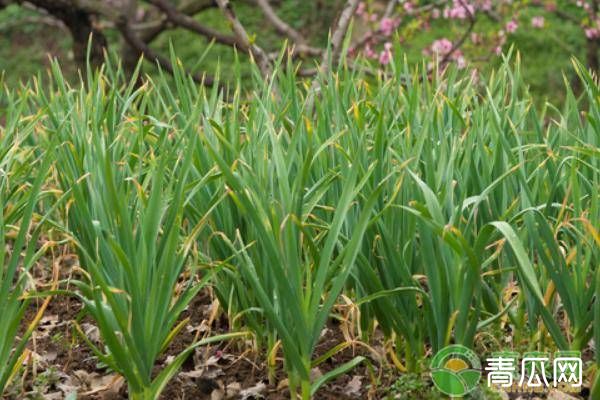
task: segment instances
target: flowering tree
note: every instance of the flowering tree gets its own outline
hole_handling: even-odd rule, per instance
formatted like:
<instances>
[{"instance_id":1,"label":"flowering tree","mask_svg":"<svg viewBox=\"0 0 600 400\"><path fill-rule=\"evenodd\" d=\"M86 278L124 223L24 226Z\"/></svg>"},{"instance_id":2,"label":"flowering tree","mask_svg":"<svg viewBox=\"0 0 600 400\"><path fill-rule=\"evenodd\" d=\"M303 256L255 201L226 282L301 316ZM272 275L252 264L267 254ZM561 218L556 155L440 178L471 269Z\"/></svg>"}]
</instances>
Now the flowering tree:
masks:
<instances>
[{"instance_id":1,"label":"flowering tree","mask_svg":"<svg viewBox=\"0 0 600 400\"><path fill-rule=\"evenodd\" d=\"M102 63L106 48L120 48L124 66L132 69L141 55L147 60L167 71L172 69L168 55L158 49L155 40L164 33L181 28L199 39L197 47L200 53L208 40L221 48L229 48L252 57L267 76L285 41L288 45L294 60L305 60L304 65L312 65L314 60L326 60L327 55L323 45L329 32L335 61L339 62L344 35L353 17L355 28L349 57L364 56L383 67L389 63L397 50L418 49L418 55L427 57L432 68L438 62L442 67L452 63L462 68L477 61L487 62L507 49L513 37L532 29L543 35L552 31L552 24L570 24L585 45L585 53L578 53L595 72L600 68L599 56L600 32L599 0L305 0L304 7L312 8L326 21L325 28L315 31L282 18L279 7L288 0L0 0L0 8L16 5L33 10L71 34L74 58L83 67L89 53L92 63ZM253 6L264 19L259 32L253 32L247 25L243 15L237 15L238 6ZM213 81L211 71L189 71L198 82L211 85ZM323 17L323 6L337 16L333 21ZM317 68L297 68L302 75L313 75ZM266 33L275 34L280 40L265 40ZM426 43L417 40L419 35L428 37Z\"/></svg>"},{"instance_id":2,"label":"flowering tree","mask_svg":"<svg viewBox=\"0 0 600 400\"><path fill-rule=\"evenodd\" d=\"M415 32L425 31L442 26L453 26L457 28L452 36L435 38L422 52L424 56L431 57L431 63L437 62L443 66L453 62L460 68L464 68L469 60L462 48L467 42L470 47L475 47L490 57L501 54L511 36L527 25L532 29L543 30L547 29L547 19L551 16L557 18L563 23L574 25L585 39L587 65L596 72L599 67L598 50L600 31L599 0L441 0L392 0L385 2L371 0L360 2L355 13L367 28L351 50L351 55L362 54L384 65L390 61L395 43L402 47L409 46Z\"/></svg>"}]
</instances>

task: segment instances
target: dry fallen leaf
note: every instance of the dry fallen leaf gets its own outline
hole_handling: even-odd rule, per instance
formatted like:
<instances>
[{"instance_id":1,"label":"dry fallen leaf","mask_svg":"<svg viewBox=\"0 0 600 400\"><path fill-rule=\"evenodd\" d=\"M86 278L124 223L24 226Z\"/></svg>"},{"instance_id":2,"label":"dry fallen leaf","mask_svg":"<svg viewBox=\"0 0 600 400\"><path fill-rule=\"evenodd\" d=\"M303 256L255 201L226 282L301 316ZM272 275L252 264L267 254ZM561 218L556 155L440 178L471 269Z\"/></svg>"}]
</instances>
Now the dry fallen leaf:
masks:
<instances>
[{"instance_id":1,"label":"dry fallen leaf","mask_svg":"<svg viewBox=\"0 0 600 400\"><path fill-rule=\"evenodd\" d=\"M218 389L213 390L211 394L211 400L222 400L226 397L224 397L224 392L222 389L218 388Z\"/></svg>"},{"instance_id":2,"label":"dry fallen leaf","mask_svg":"<svg viewBox=\"0 0 600 400\"><path fill-rule=\"evenodd\" d=\"M547 397L547 400L577 400L577 398L563 392L562 392L555 390L551 390Z\"/></svg>"},{"instance_id":3,"label":"dry fallen leaf","mask_svg":"<svg viewBox=\"0 0 600 400\"><path fill-rule=\"evenodd\" d=\"M237 398L241 391L241 384L238 382L233 382L228 384L227 384L225 392L226 392L226 398L228 399L232 399Z\"/></svg>"},{"instance_id":4,"label":"dry fallen leaf","mask_svg":"<svg viewBox=\"0 0 600 400\"><path fill-rule=\"evenodd\" d=\"M310 377L311 381L314 381L322 377L323 374L322 374L321 370L317 367L313 368L312 368L310 372Z\"/></svg>"},{"instance_id":5,"label":"dry fallen leaf","mask_svg":"<svg viewBox=\"0 0 600 400\"><path fill-rule=\"evenodd\" d=\"M349 396L356 396L360 395L360 393L362 386L362 382L363 376L357 375L355 375L347 385L344 391L345 394Z\"/></svg>"},{"instance_id":6,"label":"dry fallen leaf","mask_svg":"<svg viewBox=\"0 0 600 400\"><path fill-rule=\"evenodd\" d=\"M100 333L98 327L92 324L88 323L83 323L80 325L87 338L91 340L94 343L99 343L101 342Z\"/></svg>"},{"instance_id":7,"label":"dry fallen leaf","mask_svg":"<svg viewBox=\"0 0 600 400\"><path fill-rule=\"evenodd\" d=\"M277 386L277 391L280 391L289 386L289 381L286 377L286 379L281 380Z\"/></svg>"},{"instance_id":8,"label":"dry fallen leaf","mask_svg":"<svg viewBox=\"0 0 600 400\"><path fill-rule=\"evenodd\" d=\"M47 316L44 316L40 321L37 327L35 334L36 339L41 339L47 337L49 337L53 330L54 330L67 322L60 322L58 315L51 315Z\"/></svg>"},{"instance_id":9,"label":"dry fallen leaf","mask_svg":"<svg viewBox=\"0 0 600 400\"><path fill-rule=\"evenodd\" d=\"M124 379L117 374L108 374L104 375L94 372L90 373L84 370L78 370L73 372L72 376L67 377L63 383L56 386L61 390L65 396L71 393L76 392L80 393L84 396L90 396L96 394L102 394L102 397L108 399L116 397L124 385Z\"/></svg>"},{"instance_id":10,"label":"dry fallen leaf","mask_svg":"<svg viewBox=\"0 0 600 400\"><path fill-rule=\"evenodd\" d=\"M267 387L265 383L263 382L258 382L256 385L250 388L245 389L240 392L240 399L244 400L252 398L263 398L262 394L266 391Z\"/></svg>"},{"instance_id":11,"label":"dry fallen leaf","mask_svg":"<svg viewBox=\"0 0 600 400\"><path fill-rule=\"evenodd\" d=\"M61 392L53 392L51 393L46 393L42 395L43 399L46 400L60 400L64 399L64 394Z\"/></svg>"}]
</instances>

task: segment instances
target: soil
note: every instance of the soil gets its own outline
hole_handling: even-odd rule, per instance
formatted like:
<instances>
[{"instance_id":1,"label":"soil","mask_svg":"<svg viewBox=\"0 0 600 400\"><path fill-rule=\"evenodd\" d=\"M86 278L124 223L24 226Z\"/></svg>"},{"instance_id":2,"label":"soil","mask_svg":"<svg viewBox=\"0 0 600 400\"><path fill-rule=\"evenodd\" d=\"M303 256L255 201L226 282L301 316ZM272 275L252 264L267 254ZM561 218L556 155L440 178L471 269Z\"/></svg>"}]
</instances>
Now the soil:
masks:
<instances>
[{"instance_id":1,"label":"soil","mask_svg":"<svg viewBox=\"0 0 600 400\"><path fill-rule=\"evenodd\" d=\"M76 297L57 296L52 298L28 346L31 353L20 380L16 380L7 397L11 400L24 399L64 399L69 392L77 391L77 399L104 400L127 400L127 388L123 380L100 363L88 346L74 330L76 321L91 342L101 347L99 335L93 321L82 310L82 305ZM290 398L286 385L286 377L279 360L274 381L269 383L264 354L254 351L252 343L240 341L216 344L199 348L184 363L178 375L170 381L161 396L161 400L199 399L203 400L248 399L286 400ZM348 347L321 364L314 372L324 374L360 354L369 360L322 387L315 398L326 400L383 399L399 374L388 365L381 365L364 346ZM229 322L224 314L219 311L210 288L206 288L196 297L182 314L180 320L188 319L188 323L175 338L156 364L155 375L176 355L180 353L199 338L229 332ZM42 283L52 281L47 265L61 265L59 279L66 280L75 276L75 257L64 255L54 260L42 260L33 272ZM341 323L333 318L324 331L315 352L315 359L345 340ZM37 300L29 305L20 334L38 312L42 300ZM376 354L383 353L382 335L377 332L369 344ZM394 393L402 398L413 398L402 393ZM587 388L578 397L587 398ZM344 310L335 310L340 315Z\"/></svg>"},{"instance_id":2,"label":"soil","mask_svg":"<svg viewBox=\"0 0 600 400\"><path fill-rule=\"evenodd\" d=\"M94 354L74 330L74 320L89 334L88 338L95 342L98 338L92 321L82 313L82 306L76 298L65 296L58 296L52 298L37 329L32 338L29 348L35 356L31 357L18 390L14 388L8 399L64 398L64 382L76 382L81 384L77 399L119 400L128 398L126 385L119 381L106 390L87 395L85 393L99 389L92 385L111 383L109 378L102 380L102 376L110 377L112 373L99 364ZM196 399L242 398L239 390L258 391L257 397L247 396L246 399L263 398L270 400L289 399L289 392L285 386L285 372L277 370L275 382L269 384L266 367L262 363L264 356L246 351L242 347L228 344L218 344L199 349L184 363L178 376L171 380L161 396L163 400ZM170 357L181 352L195 340L196 329L209 330L211 334L227 333L228 321L224 316L217 317L210 327L205 326L213 303L211 295L207 289L195 299L180 318L189 318L188 329L184 329L173 341L163 356L157 362L156 373ZM332 381L321 389L317 399L332 400L367 398L368 371L365 366L358 366L352 372ZM332 324L328 327L316 351L316 358L344 340L338 327ZM365 351L354 351L349 347L319 366L320 373L324 373L360 354L369 357ZM355 376L362 377L363 387L352 395L345 395L344 390ZM37 312L40 303L30 305L24 321L31 321ZM52 379L44 376L50 371L54 371ZM202 366L207 364L211 366L203 370Z\"/></svg>"}]
</instances>

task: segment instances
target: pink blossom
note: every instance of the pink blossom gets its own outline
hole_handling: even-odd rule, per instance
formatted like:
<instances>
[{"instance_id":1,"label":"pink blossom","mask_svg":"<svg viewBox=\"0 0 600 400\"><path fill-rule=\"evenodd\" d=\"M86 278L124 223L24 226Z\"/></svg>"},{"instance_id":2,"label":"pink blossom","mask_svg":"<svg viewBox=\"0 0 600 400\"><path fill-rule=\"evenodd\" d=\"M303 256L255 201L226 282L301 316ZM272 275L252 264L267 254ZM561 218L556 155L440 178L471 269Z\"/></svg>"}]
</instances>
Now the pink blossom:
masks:
<instances>
[{"instance_id":1,"label":"pink blossom","mask_svg":"<svg viewBox=\"0 0 600 400\"><path fill-rule=\"evenodd\" d=\"M377 21L378 17L376 13L372 13L374 14L371 14L369 18L371 22L373 22Z\"/></svg>"},{"instance_id":2,"label":"pink blossom","mask_svg":"<svg viewBox=\"0 0 600 400\"><path fill-rule=\"evenodd\" d=\"M585 1L577 1L576 4L578 7L582 8L587 11L588 10L590 9L590 5L589 2Z\"/></svg>"},{"instance_id":3,"label":"pink blossom","mask_svg":"<svg viewBox=\"0 0 600 400\"><path fill-rule=\"evenodd\" d=\"M507 22L505 28L508 33L514 33L518 28L518 23L514 19Z\"/></svg>"},{"instance_id":4,"label":"pink blossom","mask_svg":"<svg viewBox=\"0 0 600 400\"><path fill-rule=\"evenodd\" d=\"M444 10L444 17L448 19L465 19L469 18L473 15L475 11L475 7L471 4L466 1L457 0L453 0L451 7L446 7Z\"/></svg>"},{"instance_id":5,"label":"pink blossom","mask_svg":"<svg viewBox=\"0 0 600 400\"><path fill-rule=\"evenodd\" d=\"M599 30L596 28L587 28L583 31L585 31L585 34L588 39L595 39L599 37L600 37L600 30Z\"/></svg>"},{"instance_id":6,"label":"pink blossom","mask_svg":"<svg viewBox=\"0 0 600 400\"><path fill-rule=\"evenodd\" d=\"M537 28L543 28L545 23L545 20L543 16L535 16L531 19L531 23L532 27Z\"/></svg>"},{"instance_id":7,"label":"pink blossom","mask_svg":"<svg viewBox=\"0 0 600 400\"><path fill-rule=\"evenodd\" d=\"M480 9L484 11L491 11L492 7L492 1L490 0L482 0L484 1L480 1L479 6Z\"/></svg>"},{"instance_id":8,"label":"pink blossom","mask_svg":"<svg viewBox=\"0 0 600 400\"><path fill-rule=\"evenodd\" d=\"M392 48L393 46L391 42L386 42L384 45L384 50L381 51L379 55L379 62L383 65L388 65L392 58Z\"/></svg>"},{"instance_id":9,"label":"pink blossom","mask_svg":"<svg viewBox=\"0 0 600 400\"><path fill-rule=\"evenodd\" d=\"M147 11L142 8L138 8L136 12L135 19L140 21L144 19Z\"/></svg>"},{"instance_id":10,"label":"pink blossom","mask_svg":"<svg viewBox=\"0 0 600 400\"><path fill-rule=\"evenodd\" d=\"M386 49L382 51L381 50L379 57L379 61L382 65L386 65L390 62L392 54L391 53L391 49Z\"/></svg>"},{"instance_id":11,"label":"pink blossom","mask_svg":"<svg viewBox=\"0 0 600 400\"><path fill-rule=\"evenodd\" d=\"M451 51L453 46L452 42L449 39L445 38L441 38L443 39L436 40L433 42L430 48L432 53L437 53L442 55L446 55L447 54Z\"/></svg>"},{"instance_id":12,"label":"pink blossom","mask_svg":"<svg viewBox=\"0 0 600 400\"><path fill-rule=\"evenodd\" d=\"M497 46L494 50L495 54L497 55L501 55L502 53L502 48L501 46Z\"/></svg>"},{"instance_id":13,"label":"pink blossom","mask_svg":"<svg viewBox=\"0 0 600 400\"><path fill-rule=\"evenodd\" d=\"M361 1L358 5L355 13L359 16L363 16L365 14L366 10L366 3Z\"/></svg>"},{"instance_id":14,"label":"pink blossom","mask_svg":"<svg viewBox=\"0 0 600 400\"><path fill-rule=\"evenodd\" d=\"M451 60L456 62L457 68L462 69L466 67L467 63L465 58L463 54L459 49L455 49L453 44L450 40L446 38L435 40L428 49L424 50L424 55L437 55L438 59L443 59L446 61Z\"/></svg>"},{"instance_id":15,"label":"pink blossom","mask_svg":"<svg viewBox=\"0 0 600 400\"><path fill-rule=\"evenodd\" d=\"M504 36L503 32L502 30L499 34L498 40L498 44L499 46L503 46L506 43L507 39L505 35Z\"/></svg>"},{"instance_id":16,"label":"pink blossom","mask_svg":"<svg viewBox=\"0 0 600 400\"><path fill-rule=\"evenodd\" d=\"M373 49L370 43L368 43L365 45L364 52L366 57L370 58L374 58L376 57L376 53Z\"/></svg>"},{"instance_id":17,"label":"pink blossom","mask_svg":"<svg viewBox=\"0 0 600 400\"><path fill-rule=\"evenodd\" d=\"M411 13L414 9L414 5L409 1L408 1L403 4L403 6L404 10L408 13Z\"/></svg>"},{"instance_id":18,"label":"pink blossom","mask_svg":"<svg viewBox=\"0 0 600 400\"><path fill-rule=\"evenodd\" d=\"M393 32L393 30L397 27L395 22L392 18L388 18L386 17L381 20L380 25L380 30L384 36L390 36Z\"/></svg>"},{"instance_id":19,"label":"pink blossom","mask_svg":"<svg viewBox=\"0 0 600 400\"><path fill-rule=\"evenodd\" d=\"M478 83L479 81L479 71L475 68L474 67L471 71L471 79L473 83Z\"/></svg>"}]
</instances>

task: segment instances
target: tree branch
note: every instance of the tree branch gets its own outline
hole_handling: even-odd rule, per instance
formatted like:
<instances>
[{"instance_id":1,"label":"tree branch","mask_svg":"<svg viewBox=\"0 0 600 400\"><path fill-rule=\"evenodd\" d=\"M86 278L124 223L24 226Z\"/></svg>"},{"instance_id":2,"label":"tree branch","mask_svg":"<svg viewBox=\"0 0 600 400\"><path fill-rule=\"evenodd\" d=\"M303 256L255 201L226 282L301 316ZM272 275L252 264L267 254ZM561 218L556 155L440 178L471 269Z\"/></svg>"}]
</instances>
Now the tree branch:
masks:
<instances>
[{"instance_id":1,"label":"tree branch","mask_svg":"<svg viewBox=\"0 0 600 400\"><path fill-rule=\"evenodd\" d=\"M359 0L347 0L347 1L339 16L336 27L331 36L331 45L330 50L324 53L319 68L321 73L326 74L329 70L329 66L328 57L331 53L331 64L333 65L338 64L340 60L343 41L348 29L351 19L355 12L359 2ZM309 93L306 102L306 107L309 111L313 109L315 96L321 89L319 79L313 79Z\"/></svg>"},{"instance_id":2,"label":"tree branch","mask_svg":"<svg viewBox=\"0 0 600 400\"><path fill-rule=\"evenodd\" d=\"M272 71L272 67L271 62L266 52L260 47L251 41L244 27L237 17L229 0L216 0L217 3L223 14L227 19L231 25L231 28L234 34L237 39L237 43L242 49L246 49L256 61L260 69L263 76L269 76Z\"/></svg>"},{"instance_id":3,"label":"tree branch","mask_svg":"<svg viewBox=\"0 0 600 400\"><path fill-rule=\"evenodd\" d=\"M216 30L201 24L193 18L181 12L167 0L148 0L148 2L155 6L165 14L168 21L169 21L176 25L203 36L218 43L230 46L234 46L238 44L235 37L223 34Z\"/></svg>"},{"instance_id":4,"label":"tree branch","mask_svg":"<svg viewBox=\"0 0 600 400\"><path fill-rule=\"evenodd\" d=\"M178 11L186 15L194 15L200 13L209 9L218 7L218 6L215 0L191 0L186 2L185 2L178 7Z\"/></svg>"},{"instance_id":5,"label":"tree branch","mask_svg":"<svg viewBox=\"0 0 600 400\"><path fill-rule=\"evenodd\" d=\"M392 15L397 4L398 0L389 0L389 2L384 13L383 18L390 18Z\"/></svg>"},{"instance_id":6,"label":"tree branch","mask_svg":"<svg viewBox=\"0 0 600 400\"><path fill-rule=\"evenodd\" d=\"M469 25L461 37L457 41L453 43L452 47L448 53L444 55L440 63L442 65L446 64L451 58L454 53L462 46L473 30L476 22L476 18L475 16L464 2L463 0L458 0L460 4L464 9L468 16L470 22Z\"/></svg>"},{"instance_id":7,"label":"tree branch","mask_svg":"<svg viewBox=\"0 0 600 400\"><path fill-rule=\"evenodd\" d=\"M322 49L317 48L307 45L307 42L302 35L279 17L271 6L268 0L254 0L255 2L262 11L266 18L274 27L277 32L289 38L294 43L294 52L311 56L319 56L323 53Z\"/></svg>"},{"instance_id":8,"label":"tree branch","mask_svg":"<svg viewBox=\"0 0 600 400\"><path fill-rule=\"evenodd\" d=\"M88 44L91 43L90 54L90 63L97 65L104 61L104 51L107 46L107 42L102 32L97 29L93 22L93 16L98 13L92 8L92 4L97 4L94 0L16 0L13 2L22 6L28 5L38 10L43 10L42 14L48 14L61 21L67 26L73 38L73 51L75 59L81 68L85 67L87 60L87 56ZM92 39L90 43L90 36Z\"/></svg>"},{"instance_id":9,"label":"tree branch","mask_svg":"<svg viewBox=\"0 0 600 400\"><path fill-rule=\"evenodd\" d=\"M117 27L129 45L139 53L150 60L153 60L157 62L161 68L172 74L174 71L172 64L168 59L156 52L151 48L135 34L125 19L121 18L117 23ZM193 74L189 73L189 74L195 82L207 86L214 86L214 78L205 74Z\"/></svg>"},{"instance_id":10,"label":"tree branch","mask_svg":"<svg viewBox=\"0 0 600 400\"><path fill-rule=\"evenodd\" d=\"M331 36L331 60L334 65L339 63L342 49L342 45L351 20L355 12L359 2L359 0L348 0L343 8L337 23L337 25ZM327 59L328 55L326 52L321 59L321 68L324 73L329 69Z\"/></svg>"}]
</instances>

